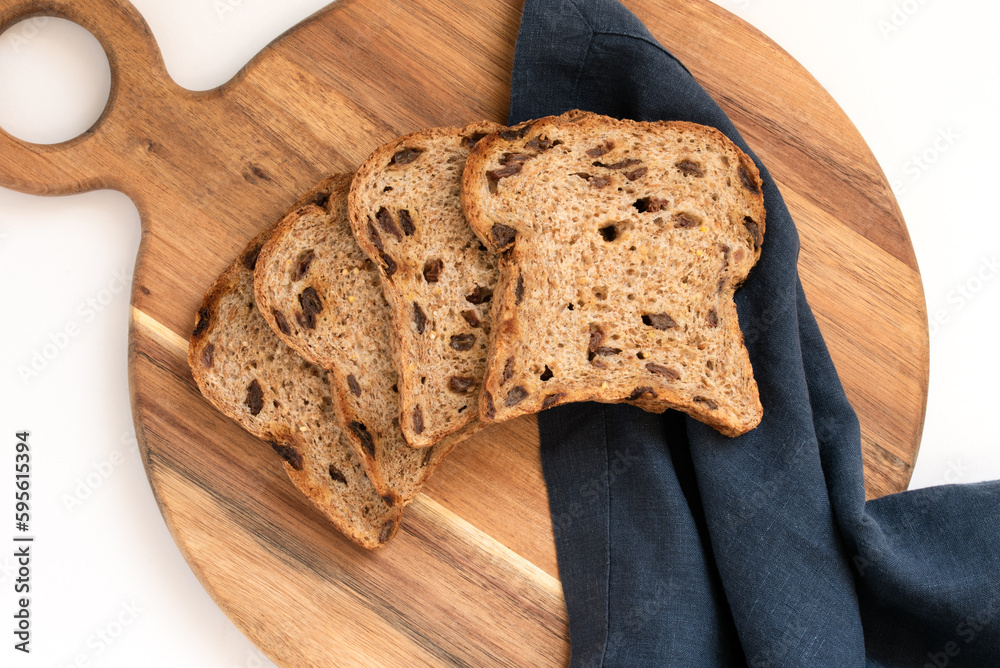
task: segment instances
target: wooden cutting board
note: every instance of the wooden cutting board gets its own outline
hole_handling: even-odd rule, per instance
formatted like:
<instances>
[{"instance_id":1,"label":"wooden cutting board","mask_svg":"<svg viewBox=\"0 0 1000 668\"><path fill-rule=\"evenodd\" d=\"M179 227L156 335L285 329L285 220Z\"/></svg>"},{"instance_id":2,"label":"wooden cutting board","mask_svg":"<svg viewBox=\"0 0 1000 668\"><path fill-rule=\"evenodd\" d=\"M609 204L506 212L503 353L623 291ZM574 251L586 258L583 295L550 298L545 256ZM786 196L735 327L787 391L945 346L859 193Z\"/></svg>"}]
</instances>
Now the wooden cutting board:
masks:
<instances>
[{"instance_id":1,"label":"wooden cutting board","mask_svg":"<svg viewBox=\"0 0 1000 668\"><path fill-rule=\"evenodd\" d=\"M375 554L344 541L293 489L273 452L212 409L198 394L185 362L187 342L203 292L253 235L328 172L352 170L379 144L405 132L480 119L505 120L520 3L515 0L410 0L341 0L274 41L231 82L211 92L187 92L169 79L150 31L134 8L120 0L2 0L0 29L34 13L63 16L91 30L108 52L113 82L108 109L89 133L62 145L31 146L0 132L0 185L28 193L55 195L112 187L130 195L141 213L143 232L133 286L129 356L133 411L149 482L177 545L216 602L252 640L280 666L462 665L559 666L568 662L568 633L537 446L537 422L526 418L490 429L460 447L411 506L397 539ZM900 211L872 154L837 104L800 65L760 33L706 0L625 0L628 5L719 101L778 181L802 235L802 281L862 425L867 490L870 498L906 488L917 452L927 395L928 335L920 276Z\"/></svg>"}]
</instances>

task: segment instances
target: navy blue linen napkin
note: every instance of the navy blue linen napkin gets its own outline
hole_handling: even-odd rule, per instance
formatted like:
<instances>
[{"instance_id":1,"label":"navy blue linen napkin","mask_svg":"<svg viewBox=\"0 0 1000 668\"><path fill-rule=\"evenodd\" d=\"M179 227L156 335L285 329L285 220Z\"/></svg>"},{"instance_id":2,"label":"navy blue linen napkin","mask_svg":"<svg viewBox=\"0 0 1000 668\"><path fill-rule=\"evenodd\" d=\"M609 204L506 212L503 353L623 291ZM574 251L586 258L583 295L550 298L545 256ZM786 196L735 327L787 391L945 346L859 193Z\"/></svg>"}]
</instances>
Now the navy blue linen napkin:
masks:
<instances>
[{"instance_id":1,"label":"navy blue linen napkin","mask_svg":"<svg viewBox=\"0 0 1000 668\"><path fill-rule=\"evenodd\" d=\"M735 299L765 411L759 428L732 440L681 414L652 415L626 405L577 404L554 408L539 414L543 463L570 626L573 666L929 667L1000 667L1000 483L924 488L865 503L859 427L803 293L796 270L799 245L796 228L771 177L721 109L674 56L663 48L635 16L614 0L526 0L511 78L510 124L575 108L636 120L686 120L717 127L755 159L763 177L768 218L761 259Z\"/></svg>"}]
</instances>

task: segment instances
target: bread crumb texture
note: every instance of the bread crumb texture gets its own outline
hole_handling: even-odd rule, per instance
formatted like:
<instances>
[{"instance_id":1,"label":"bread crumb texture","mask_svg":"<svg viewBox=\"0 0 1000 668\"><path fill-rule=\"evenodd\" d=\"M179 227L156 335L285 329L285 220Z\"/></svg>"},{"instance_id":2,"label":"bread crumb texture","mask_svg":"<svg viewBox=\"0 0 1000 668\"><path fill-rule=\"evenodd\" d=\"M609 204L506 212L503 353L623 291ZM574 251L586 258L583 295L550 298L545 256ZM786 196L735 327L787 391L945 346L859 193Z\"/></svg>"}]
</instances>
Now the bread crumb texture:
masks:
<instances>
[{"instance_id":1,"label":"bread crumb texture","mask_svg":"<svg viewBox=\"0 0 1000 668\"><path fill-rule=\"evenodd\" d=\"M447 439L421 451L409 447L402 434L399 421L398 377L391 359L390 310L383 296L375 264L357 246L348 221L347 198L352 174L331 175L318 188L323 195L286 215L261 251L255 267L255 286L258 308L276 334L304 358L328 370L334 415L380 496L394 503L407 505L420 490L422 484L455 443L455 439Z\"/></svg>"},{"instance_id":2,"label":"bread crumb texture","mask_svg":"<svg viewBox=\"0 0 1000 668\"><path fill-rule=\"evenodd\" d=\"M285 470L294 484L343 534L364 547L375 548L387 542L398 529L402 508L382 500L368 478L360 461L346 442L334 414L327 372L302 358L278 338L255 306L253 272L261 249L273 229L261 233L209 289L198 312L189 348L188 362L197 385L209 402L252 434L271 443L274 452L284 460Z\"/></svg>"},{"instance_id":3,"label":"bread crumb texture","mask_svg":"<svg viewBox=\"0 0 1000 668\"><path fill-rule=\"evenodd\" d=\"M398 374L399 418L403 434L412 447L427 447L479 420L477 398L483 373L491 324L490 305L497 274L497 260L471 231L461 208L461 180L468 152L479 140L502 127L483 121L460 128L435 128L404 136L377 149L360 167L350 187L349 210L352 229L362 249L378 268L383 292L391 310L392 353Z\"/></svg>"},{"instance_id":4,"label":"bread crumb texture","mask_svg":"<svg viewBox=\"0 0 1000 668\"><path fill-rule=\"evenodd\" d=\"M729 435L741 434L759 424L762 411L732 296L759 257L766 223L760 177L755 164L718 130L688 123L619 121L581 111L518 125L480 141L468 159L463 178L463 202L468 220L483 243L501 256L492 316L493 325L480 405L483 419L500 421L571 401L629 402L652 412L677 408Z\"/></svg>"}]
</instances>

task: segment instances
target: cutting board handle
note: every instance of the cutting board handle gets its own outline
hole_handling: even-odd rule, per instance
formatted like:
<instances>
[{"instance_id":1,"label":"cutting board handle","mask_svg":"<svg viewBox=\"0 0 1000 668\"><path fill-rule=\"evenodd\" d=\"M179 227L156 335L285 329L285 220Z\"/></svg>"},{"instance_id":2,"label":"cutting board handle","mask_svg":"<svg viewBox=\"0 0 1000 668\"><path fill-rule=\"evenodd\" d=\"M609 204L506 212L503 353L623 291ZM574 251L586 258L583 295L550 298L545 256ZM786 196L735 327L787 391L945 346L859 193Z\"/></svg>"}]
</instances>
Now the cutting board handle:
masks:
<instances>
[{"instance_id":1,"label":"cutting board handle","mask_svg":"<svg viewBox=\"0 0 1000 668\"><path fill-rule=\"evenodd\" d=\"M181 90L168 76L157 45L144 19L127 0L25 0L0 9L0 33L21 20L37 16L49 16L67 19L88 30L104 48L110 65L111 85L108 103L103 113L91 128L78 137L58 144L44 145L23 141L0 129L0 152L5 158L0 164L0 186L32 194L51 195L67 194L100 188L112 188L127 190L118 167L125 156L112 148L124 146L131 130L129 114L123 110L132 107L154 107ZM118 104L126 96L131 104Z\"/></svg>"}]
</instances>

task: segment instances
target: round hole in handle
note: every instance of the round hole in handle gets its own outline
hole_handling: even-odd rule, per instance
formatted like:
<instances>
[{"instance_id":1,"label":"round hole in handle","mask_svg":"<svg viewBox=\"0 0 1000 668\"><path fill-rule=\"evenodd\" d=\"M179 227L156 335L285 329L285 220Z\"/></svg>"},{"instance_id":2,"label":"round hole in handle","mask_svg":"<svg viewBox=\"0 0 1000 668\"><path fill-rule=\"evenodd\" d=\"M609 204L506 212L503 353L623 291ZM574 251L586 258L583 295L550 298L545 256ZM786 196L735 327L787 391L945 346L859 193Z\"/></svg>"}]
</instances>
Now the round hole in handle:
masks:
<instances>
[{"instance_id":1,"label":"round hole in handle","mask_svg":"<svg viewBox=\"0 0 1000 668\"><path fill-rule=\"evenodd\" d=\"M98 41L89 31L66 19L44 16L36 16L11 25L0 37L0 128L19 139L36 144L53 144L68 141L84 133L97 122L107 105L111 88L110 66L104 50Z\"/></svg>"}]
</instances>

